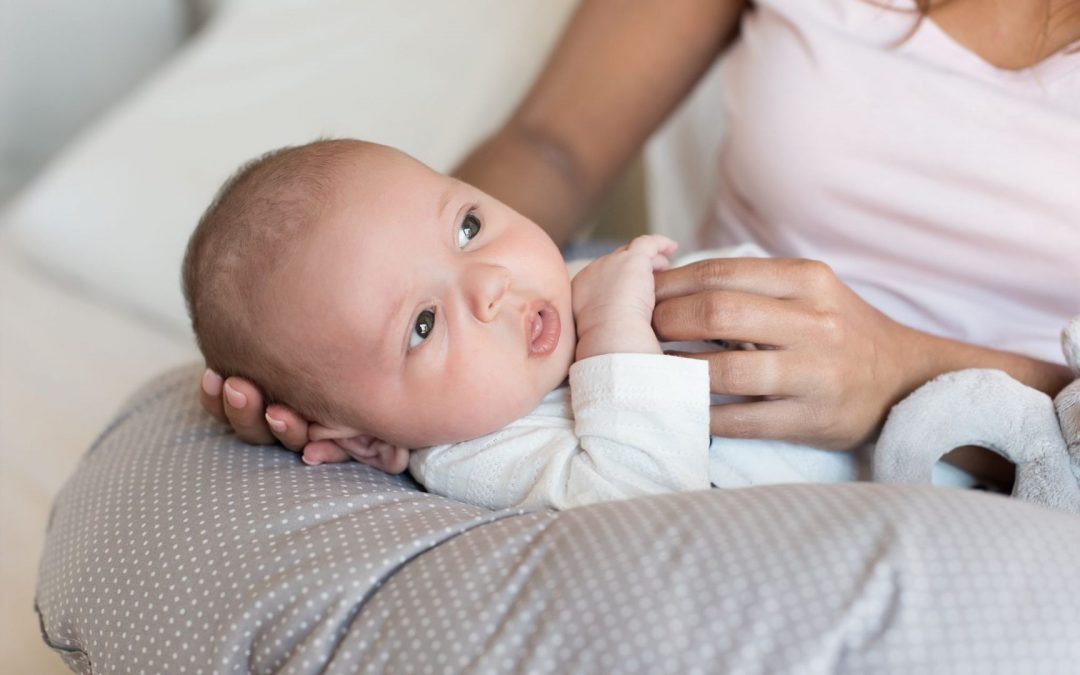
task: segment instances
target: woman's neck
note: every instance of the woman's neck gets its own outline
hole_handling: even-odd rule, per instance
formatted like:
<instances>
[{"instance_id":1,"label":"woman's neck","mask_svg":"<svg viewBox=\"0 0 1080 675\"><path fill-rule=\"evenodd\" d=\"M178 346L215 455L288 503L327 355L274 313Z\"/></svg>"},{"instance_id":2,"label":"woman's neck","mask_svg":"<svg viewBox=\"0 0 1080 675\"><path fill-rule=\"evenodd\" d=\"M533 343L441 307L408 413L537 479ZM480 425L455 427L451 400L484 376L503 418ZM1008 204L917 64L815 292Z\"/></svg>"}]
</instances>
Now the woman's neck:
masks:
<instances>
[{"instance_id":1,"label":"woman's neck","mask_svg":"<svg viewBox=\"0 0 1080 675\"><path fill-rule=\"evenodd\" d=\"M933 7L929 13L929 18L954 39L989 63L1001 69L1019 70L1036 65L1047 57L1080 40L1080 0L1044 0L1037 2L1019 2L1015 0L949 0Z\"/></svg>"}]
</instances>

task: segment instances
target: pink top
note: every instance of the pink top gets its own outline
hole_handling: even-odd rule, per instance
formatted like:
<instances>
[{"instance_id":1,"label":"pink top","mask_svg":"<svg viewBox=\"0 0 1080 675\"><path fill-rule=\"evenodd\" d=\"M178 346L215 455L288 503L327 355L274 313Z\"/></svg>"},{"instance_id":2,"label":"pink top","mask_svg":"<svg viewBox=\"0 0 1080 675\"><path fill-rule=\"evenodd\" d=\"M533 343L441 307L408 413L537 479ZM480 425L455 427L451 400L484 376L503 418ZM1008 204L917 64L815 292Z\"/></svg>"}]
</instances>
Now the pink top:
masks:
<instances>
[{"instance_id":1,"label":"pink top","mask_svg":"<svg viewBox=\"0 0 1080 675\"><path fill-rule=\"evenodd\" d=\"M902 323L934 333L1063 363L1059 335L1068 317L1080 314L1080 53L1058 53L1030 69L1014 72L994 67L953 40L932 21L926 19L908 41L893 47L913 27L913 14L883 9L865 0L759 0L743 21L741 37L726 58L724 82L730 125L720 158L720 183L714 217L702 230L701 245L715 246L753 240L774 255L825 260L861 296ZM896 6L911 7L911 0L894 0Z\"/></svg>"}]
</instances>

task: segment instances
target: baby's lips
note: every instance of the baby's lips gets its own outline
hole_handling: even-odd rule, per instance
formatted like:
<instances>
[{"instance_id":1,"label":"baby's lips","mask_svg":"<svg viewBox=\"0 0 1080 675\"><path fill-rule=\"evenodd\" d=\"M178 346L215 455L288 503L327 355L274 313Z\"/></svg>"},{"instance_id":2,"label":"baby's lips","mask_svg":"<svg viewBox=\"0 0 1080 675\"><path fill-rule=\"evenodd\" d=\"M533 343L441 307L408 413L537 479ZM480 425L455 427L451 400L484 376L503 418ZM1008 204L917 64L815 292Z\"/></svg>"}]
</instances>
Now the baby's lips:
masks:
<instances>
[{"instance_id":1,"label":"baby's lips","mask_svg":"<svg viewBox=\"0 0 1080 675\"><path fill-rule=\"evenodd\" d=\"M534 357L546 356L555 350L560 340L561 332L561 322L558 310L548 302L541 302L530 305L530 310L523 319L525 339L529 356Z\"/></svg>"}]
</instances>

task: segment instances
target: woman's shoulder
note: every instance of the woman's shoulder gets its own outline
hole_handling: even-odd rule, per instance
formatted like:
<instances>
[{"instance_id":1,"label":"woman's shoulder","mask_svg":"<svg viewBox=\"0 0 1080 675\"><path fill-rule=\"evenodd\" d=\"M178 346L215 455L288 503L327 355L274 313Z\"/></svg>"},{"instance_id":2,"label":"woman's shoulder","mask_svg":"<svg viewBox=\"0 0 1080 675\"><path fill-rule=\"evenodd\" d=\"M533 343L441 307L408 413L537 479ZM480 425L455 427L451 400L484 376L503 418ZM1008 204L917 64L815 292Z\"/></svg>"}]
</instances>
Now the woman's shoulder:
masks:
<instances>
[{"instance_id":1,"label":"woman's shoulder","mask_svg":"<svg viewBox=\"0 0 1080 675\"><path fill-rule=\"evenodd\" d=\"M755 0L756 11L764 16L778 18L804 29L811 26L833 30L860 40L884 44L895 44L909 34L917 25L919 19L915 3L911 0Z\"/></svg>"}]
</instances>

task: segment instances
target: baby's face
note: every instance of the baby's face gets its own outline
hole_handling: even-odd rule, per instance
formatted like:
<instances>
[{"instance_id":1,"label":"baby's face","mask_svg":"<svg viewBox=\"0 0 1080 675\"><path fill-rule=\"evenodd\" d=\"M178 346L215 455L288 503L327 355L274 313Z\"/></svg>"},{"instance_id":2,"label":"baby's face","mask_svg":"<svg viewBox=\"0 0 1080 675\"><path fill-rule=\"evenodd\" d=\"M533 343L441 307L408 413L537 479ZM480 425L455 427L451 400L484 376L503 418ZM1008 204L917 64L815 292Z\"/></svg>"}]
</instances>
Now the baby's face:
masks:
<instances>
[{"instance_id":1,"label":"baby's face","mask_svg":"<svg viewBox=\"0 0 1080 675\"><path fill-rule=\"evenodd\" d=\"M335 198L297 259L288 263L275 287L294 344L314 341L313 348L324 350L331 377L326 390L356 416L349 426L397 445L415 449L489 434L531 410L567 376L575 348L569 275L557 246L541 228L508 207L468 185L435 172L403 154L379 148L341 170L335 189Z\"/></svg>"}]
</instances>

